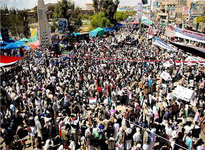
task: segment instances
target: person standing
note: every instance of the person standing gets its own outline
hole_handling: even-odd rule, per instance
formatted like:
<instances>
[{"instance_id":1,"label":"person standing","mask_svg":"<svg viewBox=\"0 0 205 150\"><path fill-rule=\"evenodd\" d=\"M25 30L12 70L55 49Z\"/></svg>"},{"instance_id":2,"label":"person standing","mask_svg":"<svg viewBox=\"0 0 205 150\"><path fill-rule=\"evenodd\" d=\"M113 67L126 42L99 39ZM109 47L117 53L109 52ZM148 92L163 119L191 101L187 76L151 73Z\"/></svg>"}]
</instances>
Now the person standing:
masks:
<instances>
[{"instance_id":1,"label":"person standing","mask_svg":"<svg viewBox=\"0 0 205 150\"><path fill-rule=\"evenodd\" d=\"M176 102L175 102L172 108L172 123L175 116L175 121L177 121L178 111L179 113L179 108Z\"/></svg>"}]
</instances>

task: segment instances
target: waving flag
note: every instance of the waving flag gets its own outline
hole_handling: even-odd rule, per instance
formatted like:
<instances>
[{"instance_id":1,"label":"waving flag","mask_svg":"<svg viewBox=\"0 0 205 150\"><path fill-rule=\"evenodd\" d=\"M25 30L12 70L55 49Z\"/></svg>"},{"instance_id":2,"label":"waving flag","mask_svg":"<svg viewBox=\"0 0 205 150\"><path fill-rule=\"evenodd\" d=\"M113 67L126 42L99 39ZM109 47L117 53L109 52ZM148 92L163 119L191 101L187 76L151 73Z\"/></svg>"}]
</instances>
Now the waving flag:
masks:
<instances>
[{"instance_id":1,"label":"waving flag","mask_svg":"<svg viewBox=\"0 0 205 150\"><path fill-rule=\"evenodd\" d=\"M169 45L165 42L159 38L155 36L153 42L153 44L168 50L174 50L175 52L175 49L171 46Z\"/></svg>"},{"instance_id":2,"label":"waving flag","mask_svg":"<svg viewBox=\"0 0 205 150\"><path fill-rule=\"evenodd\" d=\"M14 57L8 56L0 55L0 67L2 67L15 64L17 62L21 59L23 58L21 57Z\"/></svg>"},{"instance_id":3,"label":"waving flag","mask_svg":"<svg viewBox=\"0 0 205 150\"><path fill-rule=\"evenodd\" d=\"M156 33L155 32L151 26L149 26L149 30L148 35L149 35L149 39L152 38L153 38Z\"/></svg>"}]
</instances>

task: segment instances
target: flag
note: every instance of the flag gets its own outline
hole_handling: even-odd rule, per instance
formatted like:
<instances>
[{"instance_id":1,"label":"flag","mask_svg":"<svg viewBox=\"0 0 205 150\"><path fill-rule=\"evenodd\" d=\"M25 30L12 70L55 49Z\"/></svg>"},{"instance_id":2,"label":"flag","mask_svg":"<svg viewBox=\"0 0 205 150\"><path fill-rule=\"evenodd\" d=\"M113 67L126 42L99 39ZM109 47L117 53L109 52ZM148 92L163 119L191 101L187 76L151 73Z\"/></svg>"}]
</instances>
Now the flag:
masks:
<instances>
[{"instance_id":1,"label":"flag","mask_svg":"<svg viewBox=\"0 0 205 150\"><path fill-rule=\"evenodd\" d=\"M37 34L37 28L34 28L31 33L31 37L32 39L34 35Z\"/></svg>"},{"instance_id":2,"label":"flag","mask_svg":"<svg viewBox=\"0 0 205 150\"><path fill-rule=\"evenodd\" d=\"M0 67L12 65L19 61L19 60L23 58L21 57L14 57L8 56L0 55Z\"/></svg>"},{"instance_id":3,"label":"flag","mask_svg":"<svg viewBox=\"0 0 205 150\"><path fill-rule=\"evenodd\" d=\"M149 30L148 35L149 35L149 39L154 37L155 33L155 31L151 28L153 27L149 26Z\"/></svg>"}]
</instances>

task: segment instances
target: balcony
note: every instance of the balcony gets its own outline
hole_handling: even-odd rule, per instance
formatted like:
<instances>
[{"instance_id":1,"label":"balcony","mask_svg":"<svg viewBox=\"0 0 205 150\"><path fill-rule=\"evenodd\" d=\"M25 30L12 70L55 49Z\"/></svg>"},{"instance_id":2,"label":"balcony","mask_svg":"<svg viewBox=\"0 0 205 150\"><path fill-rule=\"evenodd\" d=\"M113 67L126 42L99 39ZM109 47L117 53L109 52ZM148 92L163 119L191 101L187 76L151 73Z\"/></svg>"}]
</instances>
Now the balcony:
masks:
<instances>
[{"instance_id":1,"label":"balcony","mask_svg":"<svg viewBox=\"0 0 205 150\"><path fill-rule=\"evenodd\" d=\"M175 10L175 7L167 7L167 10Z\"/></svg>"}]
</instances>

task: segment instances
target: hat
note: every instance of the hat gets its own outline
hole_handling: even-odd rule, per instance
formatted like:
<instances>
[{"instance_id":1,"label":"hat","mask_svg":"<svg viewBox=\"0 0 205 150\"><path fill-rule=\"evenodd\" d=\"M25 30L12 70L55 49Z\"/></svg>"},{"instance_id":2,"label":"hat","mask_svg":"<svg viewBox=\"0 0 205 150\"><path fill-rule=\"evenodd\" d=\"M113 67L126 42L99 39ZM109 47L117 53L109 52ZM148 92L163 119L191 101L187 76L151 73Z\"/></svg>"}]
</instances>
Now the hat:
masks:
<instances>
[{"instance_id":1,"label":"hat","mask_svg":"<svg viewBox=\"0 0 205 150\"><path fill-rule=\"evenodd\" d=\"M136 148L137 146L137 148L141 148L141 144L137 144Z\"/></svg>"}]
</instances>

